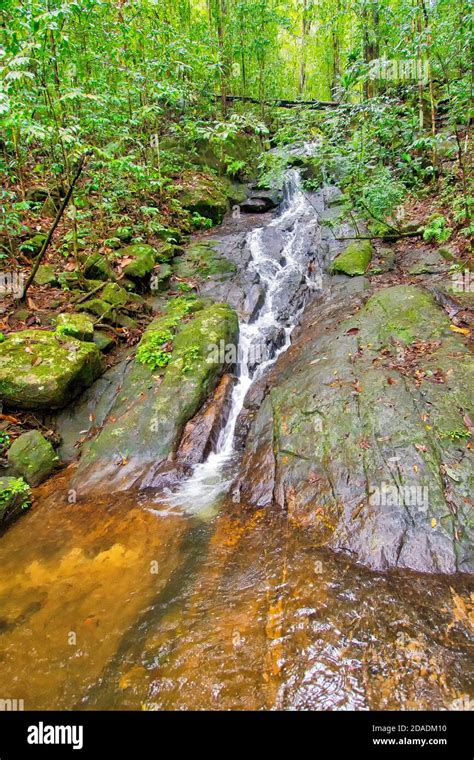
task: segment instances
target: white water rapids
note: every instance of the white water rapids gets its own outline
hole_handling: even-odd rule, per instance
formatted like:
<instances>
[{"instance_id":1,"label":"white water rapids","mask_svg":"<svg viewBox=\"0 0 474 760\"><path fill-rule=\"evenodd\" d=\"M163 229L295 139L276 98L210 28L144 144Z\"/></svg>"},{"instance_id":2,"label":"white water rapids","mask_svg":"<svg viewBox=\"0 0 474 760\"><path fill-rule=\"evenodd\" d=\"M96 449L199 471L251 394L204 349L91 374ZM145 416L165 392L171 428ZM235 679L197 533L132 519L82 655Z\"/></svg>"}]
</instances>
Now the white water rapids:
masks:
<instances>
[{"instance_id":1,"label":"white water rapids","mask_svg":"<svg viewBox=\"0 0 474 760\"><path fill-rule=\"evenodd\" d=\"M317 225L314 210L302 190L299 171L292 169L287 174L284 190L285 199L281 213L265 226L256 228L247 234L246 243L251 255L249 267L258 275L265 292L264 302L256 318L251 322L240 321L237 369L237 381L233 390L229 414L225 425L220 432L215 451L209 454L206 460L195 467L191 476L184 481L176 492L168 494L163 501L173 507L181 507L187 512L201 512L216 504L229 489L233 480L232 463L234 451L234 437L237 420L249 388L290 345L292 331L298 322L301 308L289 318L278 318L278 307L282 302L282 289L287 284L287 304L291 296L291 288L295 289L295 284L303 282L308 290L315 287L315 274L310 273L308 264L307 237L303 233L304 228ZM283 250L271 251L272 246L265 244L265 230L274 227L283 235ZM284 339L281 345L270 358L265 358L265 346L268 342L269 333L283 331Z\"/></svg>"}]
</instances>

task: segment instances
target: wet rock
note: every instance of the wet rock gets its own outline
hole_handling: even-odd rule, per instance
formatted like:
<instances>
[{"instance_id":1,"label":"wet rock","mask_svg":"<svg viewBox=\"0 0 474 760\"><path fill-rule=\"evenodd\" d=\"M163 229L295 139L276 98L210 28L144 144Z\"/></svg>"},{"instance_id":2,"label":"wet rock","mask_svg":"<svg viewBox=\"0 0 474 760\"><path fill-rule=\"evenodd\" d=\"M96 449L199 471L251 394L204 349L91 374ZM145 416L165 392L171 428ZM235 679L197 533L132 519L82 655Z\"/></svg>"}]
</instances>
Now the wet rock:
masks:
<instances>
[{"instance_id":1,"label":"wet rock","mask_svg":"<svg viewBox=\"0 0 474 760\"><path fill-rule=\"evenodd\" d=\"M7 457L10 468L14 475L23 477L26 482L31 486L36 487L48 477L54 470L58 463L58 458L51 443L37 430L32 430L19 436L11 445L8 451Z\"/></svg>"},{"instance_id":2,"label":"wet rock","mask_svg":"<svg viewBox=\"0 0 474 760\"><path fill-rule=\"evenodd\" d=\"M104 331L94 330L93 337L93 341L100 351L106 352L112 348L115 343L115 338L109 334Z\"/></svg>"},{"instance_id":3,"label":"wet rock","mask_svg":"<svg viewBox=\"0 0 474 760\"><path fill-rule=\"evenodd\" d=\"M403 269L408 270L409 275L433 274L447 272L450 266L438 251L434 251L424 248L414 248L403 258Z\"/></svg>"},{"instance_id":4,"label":"wet rock","mask_svg":"<svg viewBox=\"0 0 474 760\"><path fill-rule=\"evenodd\" d=\"M29 487L22 477L0 477L0 524L17 516L22 510L26 510L31 505L31 492Z\"/></svg>"},{"instance_id":5,"label":"wet rock","mask_svg":"<svg viewBox=\"0 0 474 760\"><path fill-rule=\"evenodd\" d=\"M251 285L248 291L245 295L245 299L241 311L242 316L249 322L252 322L257 316L265 300L265 288L260 284L255 283Z\"/></svg>"},{"instance_id":6,"label":"wet rock","mask_svg":"<svg viewBox=\"0 0 474 760\"><path fill-rule=\"evenodd\" d=\"M330 268L330 273L340 273L352 276L364 274L370 262L373 252L373 248L369 240L356 240L349 244L334 260Z\"/></svg>"},{"instance_id":7,"label":"wet rock","mask_svg":"<svg viewBox=\"0 0 474 760\"><path fill-rule=\"evenodd\" d=\"M465 340L450 329L450 321L429 294L410 285L387 288L369 299L365 307L348 318L364 296L356 294L309 311L291 347L273 369L270 388L250 428L237 489L241 504L257 507L275 504L285 508L292 522L313 532L315 542L346 553L377 571L399 566L425 572L473 571L474 563L472 548L474 536L469 514L469 495L472 484L473 453L467 444L471 433L467 424L473 415L472 388L474 364Z\"/></svg>"},{"instance_id":8,"label":"wet rock","mask_svg":"<svg viewBox=\"0 0 474 760\"><path fill-rule=\"evenodd\" d=\"M86 439L99 431L111 409L123 383L124 377L130 365L130 357L128 356L108 368L89 388L84 391L76 402L57 412L43 415L43 423L56 431L60 438L58 452L61 462L69 463L79 458L81 445Z\"/></svg>"},{"instance_id":9,"label":"wet rock","mask_svg":"<svg viewBox=\"0 0 474 760\"><path fill-rule=\"evenodd\" d=\"M235 382L235 377L229 374L224 374L212 396L198 413L186 424L176 456L176 465L185 472L189 472L193 466L203 461L210 452L214 451L220 431L225 423L230 406L232 393Z\"/></svg>"},{"instance_id":10,"label":"wet rock","mask_svg":"<svg viewBox=\"0 0 474 760\"><path fill-rule=\"evenodd\" d=\"M93 343L87 343L42 330L31 329L11 334L0 345L0 393L5 405L13 408L30 409L61 408L92 383L103 371L102 359L99 351Z\"/></svg>"},{"instance_id":11,"label":"wet rock","mask_svg":"<svg viewBox=\"0 0 474 760\"><path fill-rule=\"evenodd\" d=\"M160 484L160 472L166 470L168 458L172 457L178 445L185 425L196 413L216 385L225 368L225 360L215 348L236 341L238 329L237 316L227 305L217 304L207 306L205 302L177 299L171 302L167 313L150 324L143 336L136 353L142 361L135 361L124 379L121 391L111 409L110 416L96 440L86 445L75 479L79 487L86 489L102 488L107 482L107 488L115 491L135 487L154 487Z\"/></svg>"},{"instance_id":12,"label":"wet rock","mask_svg":"<svg viewBox=\"0 0 474 760\"><path fill-rule=\"evenodd\" d=\"M85 314L62 313L57 316L56 331L58 335L69 336L82 341L93 341L94 329L92 320Z\"/></svg>"},{"instance_id":13,"label":"wet rock","mask_svg":"<svg viewBox=\"0 0 474 760\"><path fill-rule=\"evenodd\" d=\"M276 207L276 204L270 196L258 196L252 196L240 204L240 211L247 213L264 213Z\"/></svg>"}]
</instances>

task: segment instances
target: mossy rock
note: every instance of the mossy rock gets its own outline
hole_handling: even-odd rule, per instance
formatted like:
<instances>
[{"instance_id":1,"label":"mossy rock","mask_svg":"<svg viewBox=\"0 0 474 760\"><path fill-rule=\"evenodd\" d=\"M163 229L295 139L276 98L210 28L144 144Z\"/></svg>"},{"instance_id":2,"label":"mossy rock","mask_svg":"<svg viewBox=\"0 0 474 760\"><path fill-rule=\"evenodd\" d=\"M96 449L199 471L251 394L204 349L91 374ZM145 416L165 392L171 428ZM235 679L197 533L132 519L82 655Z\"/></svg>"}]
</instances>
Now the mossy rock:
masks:
<instances>
[{"instance_id":1,"label":"mossy rock","mask_svg":"<svg viewBox=\"0 0 474 760\"><path fill-rule=\"evenodd\" d=\"M53 286L58 284L58 279L55 273L53 266L49 265L40 265L33 281L38 285L43 286Z\"/></svg>"},{"instance_id":2,"label":"mossy rock","mask_svg":"<svg viewBox=\"0 0 474 760\"><path fill-rule=\"evenodd\" d=\"M57 465L59 460L50 442L37 430L32 430L19 436L11 445L7 453L8 462L12 471L15 475L23 477L26 482L31 486L36 487L42 482L53 472Z\"/></svg>"},{"instance_id":3,"label":"mossy rock","mask_svg":"<svg viewBox=\"0 0 474 760\"><path fill-rule=\"evenodd\" d=\"M24 331L12 333L0 345L0 394L6 406L23 409L53 409L63 407L94 381L103 371L103 362L100 352L94 344L58 335L49 331L30 329Z\"/></svg>"},{"instance_id":4,"label":"mossy rock","mask_svg":"<svg viewBox=\"0 0 474 760\"><path fill-rule=\"evenodd\" d=\"M214 175L202 173L196 173L187 171L183 173L182 177L179 182L181 189L178 194L178 198L184 208L192 213L196 212L202 216L211 219L214 224L219 224L222 220L228 208L227 188L225 183Z\"/></svg>"},{"instance_id":5,"label":"mossy rock","mask_svg":"<svg viewBox=\"0 0 474 760\"><path fill-rule=\"evenodd\" d=\"M115 323L117 315L117 309L111 304L100 298L91 298L85 302L77 305L76 308L79 313L85 311L87 312L101 318L106 318L106 320L112 324Z\"/></svg>"},{"instance_id":6,"label":"mossy rock","mask_svg":"<svg viewBox=\"0 0 474 760\"><path fill-rule=\"evenodd\" d=\"M38 233L31 238L25 241L19 246L21 251L26 255L32 258L36 257L42 249L43 244L46 239L46 234Z\"/></svg>"},{"instance_id":7,"label":"mossy rock","mask_svg":"<svg viewBox=\"0 0 474 760\"><path fill-rule=\"evenodd\" d=\"M84 276L88 279L93 279L103 281L111 280L115 279L114 271L111 265L105 256L98 253L93 253L85 258L83 268Z\"/></svg>"},{"instance_id":8,"label":"mossy rock","mask_svg":"<svg viewBox=\"0 0 474 760\"><path fill-rule=\"evenodd\" d=\"M371 260L373 252L373 248L369 240L362 240L360 241L354 241L348 245L344 251L339 254L333 262L330 268L331 274L340 273L352 276L363 275L367 269Z\"/></svg>"},{"instance_id":9,"label":"mossy rock","mask_svg":"<svg viewBox=\"0 0 474 760\"><path fill-rule=\"evenodd\" d=\"M60 335L72 337L82 341L92 341L93 339L94 328L92 320L85 314L80 314L62 313L58 315L56 326L56 332Z\"/></svg>"},{"instance_id":10,"label":"mossy rock","mask_svg":"<svg viewBox=\"0 0 474 760\"><path fill-rule=\"evenodd\" d=\"M115 343L115 339L110 335L104 331L94 330L93 341L100 351L105 353L113 347Z\"/></svg>"},{"instance_id":11,"label":"mossy rock","mask_svg":"<svg viewBox=\"0 0 474 760\"><path fill-rule=\"evenodd\" d=\"M394 286L379 291L362 306L362 299L341 299L318 307L318 313L312 312L292 344L292 351L278 363L268 394L259 407L249 432L240 477L240 500L247 506L262 508L276 502L282 508L291 507L291 520L309 531L315 544L325 544L380 572L395 567L435 573L473 572L474 568L474 527L470 494L474 485L470 422L473 417L474 363L466 337L452 332L449 318L429 293L413 286ZM362 307L350 317L356 304Z\"/></svg>"},{"instance_id":12,"label":"mossy rock","mask_svg":"<svg viewBox=\"0 0 474 760\"><path fill-rule=\"evenodd\" d=\"M127 303L130 298L130 294L127 293L126 290L115 283L108 283L102 291L102 299L106 302L114 306L118 307L123 306Z\"/></svg>"},{"instance_id":13,"label":"mossy rock","mask_svg":"<svg viewBox=\"0 0 474 760\"><path fill-rule=\"evenodd\" d=\"M235 273L236 269L235 264L227 259L217 251L214 241L207 241L193 244L185 249L183 254L173 265L175 273L179 276L184 278L207 277L217 275L224 277L228 277Z\"/></svg>"},{"instance_id":14,"label":"mossy rock","mask_svg":"<svg viewBox=\"0 0 474 760\"><path fill-rule=\"evenodd\" d=\"M155 265L155 250L152 246L144 244L137 244L121 249L120 255L128 258L130 257L134 259L123 268L123 274L128 278L135 280L142 280L148 277L151 273Z\"/></svg>"},{"instance_id":15,"label":"mossy rock","mask_svg":"<svg viewBox=\"0 0 474 760\"><path fill-rule=\"evenodd\" d=\"M111 490L152 485L154 475L162 466L166 467L168 458L178 443L186 422L193 416L214 388L225 368L224 358L212 347L236 342L238 337L238 319L236 314L227 304L207 304L197 299L175 299L165 315L153 321L146 330L137 349L137 355L144 346L154 351L153 336L167 329L172 335L171 357L167 366L155 371L146 363L136 360L124 380L121 391L111 409L109 418L96 440L86 445L75 479L84 488L102 490L105 484Z\"/></svg>"},{"instance_id":16,"label":"mossy rock","mask_svg":"<svg viewBox=\"0 0 474 760\"><path fill-rule=\"evenodd\" d=\"M171 261L175 255L176 250L176 246L169 242L164 241L155 248L155 263L167 263Z\"/></svg>"},{"instance_id":17,"label":"mossy rock","mask_svg":"<svg viewBox=\"0 0 474 760\"><path fill-rule=\"evenodd\" d=\"M29 508L31 504L31 490L27 483L20 477L0 477L0 523L8 520L18 515L21 511Z\"/></svg>"},{"instance_id":18,"label":"mossy rock","mask_svg":"<svg viewBox=\"0 0 474 760\"><path fill-rule=\"evenodd\" d=\"M58 274L58 282L61 287L66 290L91 291L103 284L104 280L95 280L86 278L79 272L74 271L70 272L62 272Z\"/></svg>"}]
</instances>

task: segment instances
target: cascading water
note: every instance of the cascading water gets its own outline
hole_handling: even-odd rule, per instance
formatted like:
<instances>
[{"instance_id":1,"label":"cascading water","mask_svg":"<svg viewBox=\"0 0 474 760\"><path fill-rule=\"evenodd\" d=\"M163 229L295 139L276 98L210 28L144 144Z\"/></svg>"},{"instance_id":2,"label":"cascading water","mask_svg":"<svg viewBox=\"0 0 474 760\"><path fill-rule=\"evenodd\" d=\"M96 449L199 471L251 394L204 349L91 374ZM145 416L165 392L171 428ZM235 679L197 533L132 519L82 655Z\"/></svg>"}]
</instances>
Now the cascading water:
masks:
<instances>
[{"instance_id":1,"label":"cascading water","mask_svg":"<svg viewBox=\"0 0 474 760\"><path fill-rule=\"evenodd\" d=\"M183 482L176 492L168 494L164 500L169 505L183 508L189 512L200 512L214 505L229 490L234 474L232 469L235 427L249 388L291 343L291 334L298 321L308 291L314 288L314 279L321 276L315 270L311 271L309 255L314 255L315 246L320 242L321 232L315 217L314 207L302 190L300 172L292 168L287 174L284 186L284 200L282 212L265 226L257 228L248 233L245 243L251 255L249 267L257 274L264 291L265 299L254 321L240 321L236 384L233 390L228 418L220 433L215 450L204 462L196 466L191 476ZM308 230L316 231L316 238L311 238L311 251L308 250ZM277 233L281 244L275 248L273 232ZM273 351L268 351L269 339L273 346Z\"/></svg>"}]
</instances>

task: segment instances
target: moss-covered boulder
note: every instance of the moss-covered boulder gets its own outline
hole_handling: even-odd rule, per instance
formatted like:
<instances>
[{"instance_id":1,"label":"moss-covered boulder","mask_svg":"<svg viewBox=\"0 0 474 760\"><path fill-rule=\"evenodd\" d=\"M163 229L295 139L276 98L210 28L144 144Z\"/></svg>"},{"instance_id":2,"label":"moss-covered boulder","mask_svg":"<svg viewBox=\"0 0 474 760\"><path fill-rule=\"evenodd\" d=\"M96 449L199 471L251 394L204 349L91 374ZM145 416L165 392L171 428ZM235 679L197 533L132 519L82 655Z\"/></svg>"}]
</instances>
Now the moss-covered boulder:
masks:
<instances>
[{"instance_id":1,"label":"moss-covered boulder","mask_svg":"<svg viewBox=\"0 0 474 760\"><path fill-rule=\"evenodd\" d=\"M58 279L55 273L53 266L49 265L40 265L33 281L38 285L43 286L53 286L58 284Z\"/></svg>"},{"instance_id":2,"label":"moss-covered boulder","mask_svg":"<svg viewBox=\"0 0 474 760\"><path fill-rule=\"evenodd\" d=\"M150 324L137 348L137 358L123 381L122 389L111 410L109 419L95 441L86 445L75 479L85 489L102 489L106 483L108 489L120 490L132 487L144 487L157 484L162 470L168 466L168 459L177 447L186 422L193 416L215 387L225 367L225 357L216 348L222 344L236 343L238 330L238 320L234 311L225 304L208 304L204 301L181 298L172 301L167 313Z\"/></svg>"},{"instance_id":3,"label":"moss-covered boulder","mask_svg":"<svg viewBox=\"0 0 474 760\"><path fill-rule=\"evenodd\" d=\"M112 325L117 325L129 328L136 326L135 316L152 311L149 306L140 295L127 291L116 283L110 283L102 290L101 297L91 298L76 306L76 310L82 312L87 312L99 318L101 322L105 322Z\"/></svg>"},{"instance_id":4,"label":"moss-covered boulder","mask_svg":"<svg viewBox=\"0 0 474 760\"><path fill-rule=\"evenodd\" d=\"M241 504L258 508L277 504L293 523L312 531L315 545L325 544L377 570L397 567L436 573L472 572L474 568L474 526L472 507L474 460L472 441L474 361L465 336L452 331L449 318L428 293L413 286L395 286L380 291L351 317L347 316L361 306L362 296L354 295L308 309L291 351L284 355L273 374L271 389L263 401L259 399L247 441L239 487Z\"/></svg>"},{"instance_id":5,"label":"moss-covered boulder","mask_svg":"<svg viewBox=\"0 0 474 760\"><path fill-rule=\"evenodd\" d=\"M354 276L363 275L367 269L372 258L373 248L369 240L362 240L360 241L354 241L347 246L344 251L337 256L330 267L330 272L334 274L339 273Z\"/></svg>"},{"instance_id":6,"label":"moss-covered boulder","mask_svg":"<svg viewBox=\"0 0 474 760\"><path fill-rule=\"evenodd\" d=\"M37 430L32 430L19 436L10 446L7 457L10 468L14 475L21 476L31 486L36 487L47 478L55 469L59 461L54 449L50 442Z\"/></svg>"},{"instance_id":7,"label":"moss-covered boulder","mask_svg":"<svg viewBox=\"0 0 474 760\"><path fill-rule=\"evenodd\" d=\"M152 246L143 244L137 244L123 248L120 252L121 256L134 259L123 268L123 274L127 277L133 280L142 280L150 275L155 265L155 250Z\"/></svg>"},{"instance_id":8,"label":"moss-covered boulder","mask_svg":"<svg viewBox=\"0 0 474 760\"><path fill-rule=\"evenodd\" d=\"M31 490L27 483L20 477L10 477L0 477L0 524L17 516L21 511L29 508L31 504Z\"/></svg>"},{"instance_id":9,"label":"moss-covered boulder","mask_svg":"<svg viewBox=\"0 0 474 760\"><path fill-rule=\"evenodd\" d=\"M116 307L124 306L131 298L130 294L123 288L116 283L108 283L101 292L101 296L104 301Z\"/></svg>"},{"instance_id":10,"label":"moss-covered boulder","mask_svg":"<svg viewBox=\"0 0 474 760\"><path fill-rule=\"evenodd\" d=\"M11 333L6 340L0 343L0 396L6 406L23 409L38 409L61 408L68 403L99 376L103 370L103 361L99 350L94 344L80 341L48 331L30 329L21 332Z\"/></svg>"},{"instance_id":11,"label":"moss-covered boulder","mask_svg":"<svg viewBox=\"0 0 474 760\"><path fill-rule=\"evenodd\" d=\"M93 341L94 326L90 317L85 314L62 313L58 315L56 325L56 332L58 335L69 336L82 341Z\"/></svg>"},{"instance_id":12,"label":"moss-covered boulder","mask_svg":"<svg viewBox=\"0 0 474 760\"><path fill-rule=\"evenodd\" d=\"M178 198L184 208L192 213L197 213L204 217L211 219L215 225L221 222L229 206L228 201L226 184L216 176L210 174L189 172L184 172L179 182L180 189L178 193Z\"/></svg>"},{"instance_id":13,"label":"moss-covered boulder","mask_svg":"<svg viewBox=\"0 0 474 760\"><path fill-rule=\"evenodd\" d=\"M83 265L83 273L86 278L102 281L113 280L115 277L114 271L110 263L106 257L99 253L93 253L85 258Z\"/></svg>"}]
</instances>

